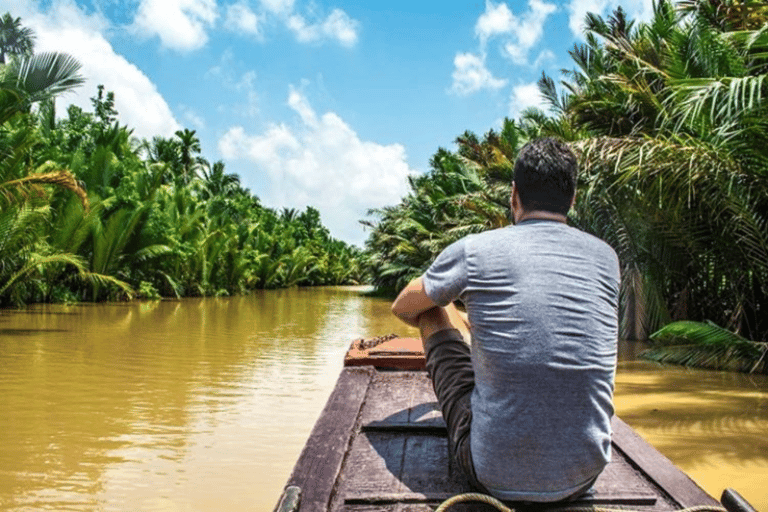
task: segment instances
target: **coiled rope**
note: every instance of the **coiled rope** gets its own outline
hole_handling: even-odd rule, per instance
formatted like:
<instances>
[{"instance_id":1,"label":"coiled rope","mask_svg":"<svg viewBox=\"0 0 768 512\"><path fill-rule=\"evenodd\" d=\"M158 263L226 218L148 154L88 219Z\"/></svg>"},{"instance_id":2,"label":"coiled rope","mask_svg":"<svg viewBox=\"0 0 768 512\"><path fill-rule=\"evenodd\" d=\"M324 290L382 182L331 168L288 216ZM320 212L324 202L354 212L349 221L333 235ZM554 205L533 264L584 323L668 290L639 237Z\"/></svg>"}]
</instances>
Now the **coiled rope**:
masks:
<instances>
[{"instance_id":1,"label":"coiled rope","mask_svg":"<svg viewBox=\"0 0 768 512\"><path fill-rule=\"evenodd\" d=\"M480 493L467 493L454 496L443 502L434 512L444 512L450 507L458 503L471 501L485 503L494 507L501 512L514 512L514 509L509 508L501 501L491 496ZM559 508L557 512L630 512L626 510L613 509L598 507L580 506ZM677 512L729 512L724 508L716 506L703 505L686 508Z\"/></svg>"}]
</instances>

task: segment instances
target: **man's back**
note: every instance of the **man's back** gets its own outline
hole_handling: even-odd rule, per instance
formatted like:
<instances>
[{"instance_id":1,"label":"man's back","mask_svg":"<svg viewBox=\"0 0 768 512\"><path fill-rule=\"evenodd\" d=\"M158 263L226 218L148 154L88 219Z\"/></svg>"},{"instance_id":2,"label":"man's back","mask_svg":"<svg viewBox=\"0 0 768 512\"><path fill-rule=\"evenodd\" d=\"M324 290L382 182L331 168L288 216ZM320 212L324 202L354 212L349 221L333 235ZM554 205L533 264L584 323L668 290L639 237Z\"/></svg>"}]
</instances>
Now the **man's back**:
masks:
<instances>
[{"instance_id":1,"label":"man's back","mask_svg":"<svg viewBox=\"0 0 768 512\"><path fill-rule=\"evenodd\" d=\"M467 306L472 332L472 361L475 372L475 388L472 395L471 451L478 479L494 494L505 499L550 501L567 497L597 475L610 457L610 423L616 351L619 270L616 255L606 243L562 223L544 220L527 220L518 225L465 238L444 251L424 276L424 290L440 306L459 295Z\"/></svg>"}]
</instances>

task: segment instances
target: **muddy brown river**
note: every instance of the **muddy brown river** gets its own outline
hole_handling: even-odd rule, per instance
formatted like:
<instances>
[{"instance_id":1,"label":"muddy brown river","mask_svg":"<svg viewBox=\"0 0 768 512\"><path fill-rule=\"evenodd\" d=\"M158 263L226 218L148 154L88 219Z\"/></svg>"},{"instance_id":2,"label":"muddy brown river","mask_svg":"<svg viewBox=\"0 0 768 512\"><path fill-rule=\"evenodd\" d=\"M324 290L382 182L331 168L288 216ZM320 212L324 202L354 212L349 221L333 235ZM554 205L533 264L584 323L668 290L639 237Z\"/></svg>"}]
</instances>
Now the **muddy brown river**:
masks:
<instances>
[{"instance_id":1,"label":"muddy brown river","mask_svg":"<svg viewBox=\"0 0 768 512\"><path fill-rule=\"evenodd\" d=\"M266 291L243 297L131 303L41 306L0 311L0 511L271 511L297 457L339 374L345 349L353 338L387 334L414 335L415 331L398 323L389 313L389 302L364 296L354 287ZM635 360L637 346L622 344L615 401L619 415L716 498L725 486L734 487L759 510L768 510L768 381L765 377L664 367Z\"/></svg>"}]
</instances>

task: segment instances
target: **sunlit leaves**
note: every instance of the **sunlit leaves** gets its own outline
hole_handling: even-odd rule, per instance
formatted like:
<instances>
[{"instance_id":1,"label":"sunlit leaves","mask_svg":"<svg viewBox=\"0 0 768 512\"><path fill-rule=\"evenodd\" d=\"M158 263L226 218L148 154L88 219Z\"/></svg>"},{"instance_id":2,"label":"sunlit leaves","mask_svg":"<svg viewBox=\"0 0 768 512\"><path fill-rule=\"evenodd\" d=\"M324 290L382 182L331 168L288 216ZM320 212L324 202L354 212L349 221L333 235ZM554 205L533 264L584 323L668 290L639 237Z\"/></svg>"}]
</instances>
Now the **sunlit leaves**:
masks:
<instances>
[{"instance_id":1,"label":"sunlit leaves","mask_svg":"<svg viewBox=\"0 0 768 512\"><path fill-rule=\"evenodd\" d=\"M660 362L672 363L690 366L755 373L768 373L768 343L750 341L710 322L706 323L682 321L670 324L653 334L652 338L656 345L645 353L645 357Z\"/></svg>"}]
</instances>

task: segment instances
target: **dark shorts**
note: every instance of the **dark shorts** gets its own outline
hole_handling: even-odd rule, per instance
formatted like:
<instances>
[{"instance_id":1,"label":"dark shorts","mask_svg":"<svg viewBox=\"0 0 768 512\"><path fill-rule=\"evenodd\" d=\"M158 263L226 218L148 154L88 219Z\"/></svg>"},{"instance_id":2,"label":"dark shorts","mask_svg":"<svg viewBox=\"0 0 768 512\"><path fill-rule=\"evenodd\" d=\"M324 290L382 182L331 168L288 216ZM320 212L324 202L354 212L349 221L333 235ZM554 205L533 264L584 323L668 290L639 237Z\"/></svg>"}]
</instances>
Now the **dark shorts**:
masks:
<instances>
[{"instance_id":1,"label":"dark shorts","mask_svg":"<svg viewBox=\"0 0 768 512\"><path fill-rule=\"evenodd\" d=\"M483 492L488 492L477 479L473 464L470 448L470 430L472 417L470 400L474 385L474 373L471 361L469 346L465 343L459 330L451 329L436 332L424 341L426 367L431 380L447 426L450 453L473 487Z\"/></svg>"}]
</instances>

